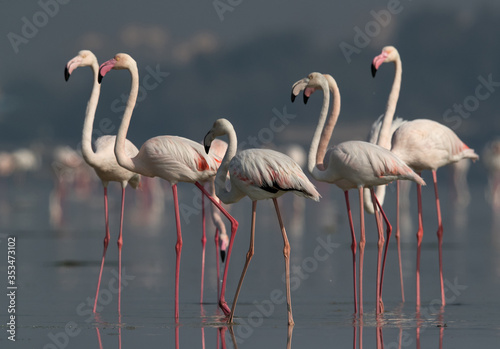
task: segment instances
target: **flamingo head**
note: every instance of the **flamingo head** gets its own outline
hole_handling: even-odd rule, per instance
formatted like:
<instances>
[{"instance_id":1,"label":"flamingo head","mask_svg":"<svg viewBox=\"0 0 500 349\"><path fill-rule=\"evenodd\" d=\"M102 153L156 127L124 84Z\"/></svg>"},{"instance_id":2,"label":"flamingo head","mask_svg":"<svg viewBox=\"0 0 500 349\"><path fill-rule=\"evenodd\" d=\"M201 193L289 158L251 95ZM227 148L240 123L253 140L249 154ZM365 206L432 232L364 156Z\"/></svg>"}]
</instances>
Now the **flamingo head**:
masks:
<instances>
[{"instance_id":1,"label":"flamingo head","mask_svg":"<svg viewBox=\"0 0 500 349\"><path fill-rule=\"evenodd\" d=\"M328 91L328 83L324 75L320 73L314 72L307 75L309 76L298 81L293 85L292 90L292 102L294 101L296 96L301 92L299 91L304 91L303 94L304 104L306 104L309 98L315 91L319 90Z\"/></svg>"},{"instance_id":2,"label":"flamingo head","mask_svg":"<svg viewBox=\"0 0 500 349\"><path fill-rule=\"evenodd\" d=\"M210 131L205 135L203 143L207 155L210 149L211 145L215 138L221 136L225 134L228 134L231 129L234 131L234 129L232 125L227 119L221 118L217 120L216 120L213 125Z\"/></svg>"},{"instance_id":3,"label":"flamingo head","mask_svg":"<svg viewBox=\"0 0 500 349\"><path fill-rule=\"evenodd\" d=\"M112 69L118 70L123 69L130 69L132 68L137 69L137 64L135 60L129 55L125 53L119 53L115 55L116 56L100 65L99 72L98 82L101 83L103 77Z\"/></svg>"},{"instance_id":4,"label":"flamingo head","mask_svg":"<svg viewBox=\"0 0 500 349\"><path fill-rule=\"evenodd\" d=\"M92 66L98 67L98 62L96 57L91 51L87 50L82 50L78 53L79 54L66 63L64 74L66 82L74 70L79 67Z\"/></svg>"},{"instance_id":5,"label":"flamingo head","mask_svg":"<svg viewBox=\"0 0 500 349\"><path fill-rule=\"evenodd\" d=\"M220 234L219 238L220 256L223 263L225 261L226 253L227 248L229 244L229 238L227 234Z\"/></svg>"},{"instance_id":6,"label":"flamingo head","mask_svg":"<svg viewBox=\"0 0 500 349\"><path fill-rule=\"evenodd\" d=\"M397 50L394 46L387 46L382 49L382 50L381 54L380 54L373 59L371 67L372 75L374 78L378 69L382 63L394 62L399 58L399 54Z\"/></svg>"}]
</instances>

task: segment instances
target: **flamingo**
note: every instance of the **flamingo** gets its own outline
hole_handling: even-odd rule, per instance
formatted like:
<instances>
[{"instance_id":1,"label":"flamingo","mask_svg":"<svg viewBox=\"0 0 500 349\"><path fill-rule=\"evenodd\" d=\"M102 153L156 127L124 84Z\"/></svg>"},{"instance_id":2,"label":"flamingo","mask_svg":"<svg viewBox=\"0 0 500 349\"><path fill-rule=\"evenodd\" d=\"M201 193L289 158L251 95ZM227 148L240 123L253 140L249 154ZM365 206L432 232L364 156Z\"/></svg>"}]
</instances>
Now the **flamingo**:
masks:
<instances>
[{"instance_id":1,"label":"flamingo","mask_svg":"<svg viewBox=\"0 0 500 349\"><path fill-rule=\"evenodd\" d=\"M132 171L127 170L118 164L114 154L113 147L115 142L116 136L105 135L98 138L95 143L96 152L94 152L91 145L93 124L96 110L100 93L100 85L98 82L98 75L99 65L96 57L90 50L82 50L66 64L65 71L65 80L67 81L74 70L80 67L90 66L94 74L94 81L91 95L87 106L82 135L82 154L85 161L93 168L102 182L104 190L105 228L104 246L96 293L93 311L95 314L97 304L103 268L107 249L110 238L108 211L108 197L107 188L110 181L120 183L122 188L121 211L119 236L117 242L119 253L119 279L118 310L120 313L121 295L121 255L123 243L123 239L122 235L125 193L125 189L129 183L135 190L140 184L140 175ZM138 149L129 140L125 140L125 151L130 156L134 156L138 153Z\"/></svg>"},{"instance_id":2,"label":"flamingo","mask_svg":"<svg viewBox=\"0 0 500 349\"><path fill-rule=\"evenodd\" d=\"M363 188L370 188L374 209L378 206L387 225L388 235L391 227L380 204L377 199L373 189L374 186L387 184L393 181L402 179L414 181L422 185L426 184L413 170L388 150L379 146L367 142L357 141L348 141L327 149L332 134L340 113L340 92L337 84L331 75L314 72L295 83L292 88L292 103L300 92L304 90L304 102L306 103L311 94L320 89L324 92L323 104L308 156L308 169L312 176L319 181L335 184L344 191L352 239L354 295L354 310L357 314L356 275L356 241L349 201L348 190L357 188L359 193L360 209L360 222L361 232L359 245L360 251L359 282L360 302L359 313L363 314L363 298L362 283L365 240L363 200ZM379 235L378 246L376 305L376 313L383 311L380 283L380 263L384 238L381 223L378 215L375 215ZM328 122L326 123L331 91L333 95L332 110Z\"/></svg>"},{"instance_id":3,"label":"flamingo","mask_svg":"<svg viewBox=\"0 0 500 349\"><path fill-rule=\"evenodd\" d=\"M379 144L389 149L415 171L420 174L424 170L432 170L436 202L438 225L437 234L438 238L439 268L441 292L441 302L444 307L445 302L442 261L442 244L443 230L440 205L438 193L437 178L436 172L438 168L465 159L477 160L479 156L463 142L459 138L451 129L437 122L427 119L417 119L404 123L397 128L392 136L391 143L390 130L399 94L401 84L402 64L399 53L394 46L385 46L379 55L374 58L372 64L372 75L375 75L381 64L391 62L395 63L395 75L379 137ZM416 306L420 308L420 262L421 244L423 236L421 190L421 186L417 183L418 217L419 225L417 233L417 261L416 284Z\"/></svg>"},{"instance_id":4,"label":"flamingo","mask_svg":"<svg viewBox=\"0 0 500 349\"><path fill-rule=\"evenodd\" d=\"M126 153L125 146L126 137L139 90L139 80L137 63L129 54L119 53L113 58L102 64L99 69L99 82L112 69L116 70L125 69L129 71L132 79L130 92L117 136L114 150L118 163L124 168L148 177L159 177L169 182L172 187L174 202L177 234L176 253L175 294L175 318L178 322L179 314L179 282L180 262L182 247L182 238L177 191L177 182L183 182L194 183L231 222L231 238L228 248L219 305L227 316L230 311L224 298L228 266L233 243L238 224L236 220L210 195L200 183L208 180L215 175L221 160L212 154L205 154L204 149L201 144L188 139L176 136L157 136L146 141L141 147L138 154L133 157Z\"/></svg>"},{"instance_id":5,"label":"flamingo","mask_svg":"<svg viewBox=\"0 0 500 349\"><path fill-rule=\"evenodd\" d=\"M237 153L237 136L232 124L226 119L219 119L214 122L213 126L204 138L204 143L207 154L214 139L224 135L228 135L228 147L215 178L215 185L217 197L225 204L236 203L247 195L252 201L252 219L250 241L250 245L234 298L228 323L232 323L239 293L248 267L254 252L254 241L256 210L257 200L273 199L284 243L283 251L285 262L286 291L288 318L288 325L294 325L291 303L289 258L290 254L290 247L278 205L277 198L289 191L293 191L297 195L319 201L320 196L313 185L308 179L298 164L289 157L279 152L268 149L247 149ZM230 176L231 190L226 189L226 180L228 172Z\"/></svg>"}]
</instances>

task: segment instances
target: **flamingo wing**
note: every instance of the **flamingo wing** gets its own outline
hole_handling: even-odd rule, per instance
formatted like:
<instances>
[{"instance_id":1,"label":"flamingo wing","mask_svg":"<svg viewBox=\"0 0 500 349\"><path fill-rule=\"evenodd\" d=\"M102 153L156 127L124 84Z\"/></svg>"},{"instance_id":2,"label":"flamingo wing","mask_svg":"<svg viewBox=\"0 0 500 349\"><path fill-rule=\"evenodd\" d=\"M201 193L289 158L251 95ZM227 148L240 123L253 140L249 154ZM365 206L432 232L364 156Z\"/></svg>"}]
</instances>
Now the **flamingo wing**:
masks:
<instances>
[{"instance_id":1,"label":"flamingo wing","mask_svg":"<svg viewBox=\"0 0 500 349\"><path fill-rule=\"evenodd\" d=\"M306 197L318 201L320 197L314 186L308 179L298 164L289 157L284 154L272 150L264 149L250 149L241 152L236 155L231 162L229 172L233 180L233 176L241 182L247 187L252 186L270 194L277 196L283 195L286 191L292 191L297 195Z\"/></svg>"}]
</instances>

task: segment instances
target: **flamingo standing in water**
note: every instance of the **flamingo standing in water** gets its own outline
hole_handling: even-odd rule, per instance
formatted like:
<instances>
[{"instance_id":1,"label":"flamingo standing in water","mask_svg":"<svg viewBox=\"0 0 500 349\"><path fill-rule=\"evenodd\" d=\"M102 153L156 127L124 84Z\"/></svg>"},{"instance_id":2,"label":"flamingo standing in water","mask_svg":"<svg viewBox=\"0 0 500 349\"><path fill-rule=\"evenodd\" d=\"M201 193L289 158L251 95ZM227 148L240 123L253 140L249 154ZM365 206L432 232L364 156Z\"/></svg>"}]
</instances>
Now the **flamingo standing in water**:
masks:
<instances>
[{"instance_id":1,"label":"flamingo standing in water","mask_svg":"<svg viewBox=\"0 0 500 349\"><path fill-rule=\"evenodd\" d=\"M393 181L402 179L415 181L421 185L426 184L413 170L387 149L367 142L357 141L348 141L328 149L327 147L340 113L340 93L336 81L329 74L311 73L308 77L301 79L294 84L292 90L292 102L303 89L305 103L314 91L322 89L324 94L323 103L317 127L311 145L308 160L308 168L313 177L317 180L335 184L344 191L350 225L352 240L354 295L354 309L357 314L356 277L356 241L349 201L348 190L358 188L360 204L360 226L361 232L359 246L360 250L359 283L360 301L359 313L363 314L363 300L362 281L365 240L363 198L363 188L370 188L374 209L378 206L386 222L389 231L391 227L376 197L372 187L387 184ZM382 224L379 220L379 216L375 215L379 235L378 246L376 309L377 314L383 311L383 306L381 296L381 287L380 268L384 238L382 230ZM334 97L332 104L332 112L326 124L331 90Z\"/></svg>"},{"instance_id":2,"label":"flamingo standing in water","mask_svg":"<svg viewBox=\"0 0 500 349\"><path fill-rule=\"evenodd\" d=\"M100 137L96 140L95 145L96 151L94 152L91 145L93 124L101 87L98 81L99 64L94 54L88 50L81 50L79 54L68 62L65 68L65 79L67 81L74 70L79 67L89 66L93 69L94 79L93 87L86 111L82 135L82 154L84 159L95 171L97 175L101 180L104 188L105 230L104 247L101 264L93 311L95 314L97 304L103 268L107 249L110 238L108 212L108 203L107 186L110 181L119 182L122 187L120 226L118 241L117 241L119 252L119 281L118 310L120 313L121 295L121 256L123 241L122 235L125 193L125 189L129 183L135 190L140 184L140 175L132 171L127 170L118 164L113 151L116 137L108 135ZM129 140L125 140L124 144L126 153L130 156L136 156L139 150Z\"/></svg>"},{"instance_id":3,"label":"flamingo standing in water","mask_svg":"<svg viewBox=\"0 0 500 349\"><path fill-rule=\"evenodd\" d=\"M247 195L252 201L252 217L250 241L250 246L246 256L246 260L233 301L229 322L232 323L239 293L248 267L254 252L254 239L256 210L257 200L272 199L275 207L284 243L285 270L288 320L289 325L294 325L291 303L289 258L290 254L290 247L278 205L277 198L289 191L293 191L297 195L319 201L320 196L313 185L308 179L298 164L289 157L279 152L268 149L248 149L237 153L237 135L232 125L227 119L217 119L204 139L205 148L208 154L210 146L216 137L228 135L228 148L216 175L215 186L217 195L223 203L228 204L237 202ZM230 176L231 189L227 191L226 182L228 171Z\"/></svg>"},{"instance_id":4,"label":"flamingo standing in water","mask_svg":"<svg viewBox=\"0 0 500 349\"><path fill-rule=\"evenodd\" d=\"M182 246L182 238L177 190L177 182L183 182L194 183L231 222L231 239L229 244L219 304L226 315L230 312L224 298L228 266L233 243L238 224L236 220L211 196L199 182L205 182L215 175L221 160L212 154L205 154L204 149L201 144L188 139L176 136L157 136L146 141L141 147L138 154L133 157L125 152L125 141L139 89L139 80L137 64L132 57L124 53L119 53L113 58L102 64L99 69L99 83L110 69L120 70L124 69L129 70L132 78L131 89L116 140L115 149L115 154L118 162L122 167L148 177L159 177L169 182L172 186L174 202L177 234L176 253L175 294L175 320L179 319L179 282L180 262Z\"/></svg>"},{"instance_id":5,"label":"flamingo standing in water","mask_svg":"<svg viewBox=\"0 0 500 349\"><path fill-rule=\"evenodd\" d=\"M432 170L436 202L438 225L439 272L440 276L441 294L442 305L445 305L444 287L442 265L442 244L443 230L438 192L436 171L440 167L465 159L478 160L478 155L464 143L457 136L451 129L437 122L426 119L418 119L404 123L395 130L391 140L390 131L399 94L402 74L402 65L399 53L395 47L387 46L382 49L382 53L374 58L372 64L372 75L374 76L382 63L395 62L395 75L379 137L379 144L390 150L419 174L424 170ZM423 236L421 190L421 186L417 183L418 217L419 225L417 233L417 243L416 302L418 309L420 306L420 264L421 244Z\"/></svg>"}]
</instances>

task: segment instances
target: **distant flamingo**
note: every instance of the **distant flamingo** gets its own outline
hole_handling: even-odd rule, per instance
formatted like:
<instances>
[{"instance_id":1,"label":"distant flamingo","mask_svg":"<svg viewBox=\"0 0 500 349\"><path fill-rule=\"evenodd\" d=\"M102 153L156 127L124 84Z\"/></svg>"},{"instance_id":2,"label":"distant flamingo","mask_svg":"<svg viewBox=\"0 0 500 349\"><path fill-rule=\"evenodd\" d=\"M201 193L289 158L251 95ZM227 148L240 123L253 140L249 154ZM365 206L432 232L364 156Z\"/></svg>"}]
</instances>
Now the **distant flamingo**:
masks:
<instances>
[{"instance_id":1,"label":"distant flamingo","mask_svg":"<svg viewBox=\"0 0 500 349\"><path fill-rule=\"evenodd\" d=\"M487 170L488 174L488 187L486 191L486 200L490 203L495 214L500 210L500 139L496 139L487 143L483 150L482 155L484 160L484 164Z\"/></svg>"},{"instance_id":2,"label":"distant flamingo","mask_svg":"<svg viewBox=\"0 0 500 349\"><path fill-rule=\"evenodd\" d=\"M145 141L137 155L133 157L125 152L125 139L136 102L139 89L139 80L137 64L134 59L127 54L120 53L101 65L99 71L99 81L112 69L128 69L132 78L131 89L117 137L115 147L115 154L118 162L122 167L149 177L159 177L169 182L172 186L174 201L177 233L176 254L175 299L175 318L177 322L179 315L179 282L180 262L182 246L182 238L177 190L177 182L183 182L194 183L221 211L231 221L231 238L228 250L219 304L225 314L229 314L229 309L224 298L229 260L238 224L236 220L213 198L209 194L200 183L208 180L215 175L221 161L211 153L206 155L202 145L189 139L175 136L158 136Z\"/></svg>"},{"instance_id":3,"label":"distant flamingo","mask_svg":"<svg viewBox=\"0 0 500 349\"><path fill-rule=\"evenodd\" d=\"M247 149L237 153L237 135L232 125L227 119L217 119L203 141L208 154L213 139L224 135L228 135L228 149L217 172L215 183L217 196L226 204L235 203L247 195L252 201L252 217L250 241L250 246L246 256L246 260L233 301L229 322L232 323L239 293L248 267L254 252L255 221L257 200L272 199L275 207L284 243L283 253L285 258L285 268L288 320L289 325L294 325L291 303L289 258L290 254L290 247L278 204L277 199L288 191L292 191L297 195L319 201L320 196L313 185L308 179L298 164L289 157L281 153L267 149ZM226 180L228 172L230 176L231 190L226 189Z\"/></svg>"},{"instance_id":4,"label":"distant flamingo","mask_svg":"<svg viewBox=\"0 0 500 349\"><path fill-rule=\"evenodd\" d=\"M477 154L460 140L452 130L442 124L426 119L418 119L404 123L394 132L391 143L390 130L400 90L402 71L402 65L399 53L395 47L387 46L382 49L382 53L374 58L372 64L372 73L373 77L382 63L394 62L396 70L393 84L379 137L380 144L387 148L391 148L392 152L419 174L424 170L432 170L436 201L438 224L437 234L439 247L439 267L442 305L445 305L444 287L442 265L442 241L443 231L439 198L438 194L436 170L440 167L468 158L474 160L479 158ZM420 263L421 245L423 234L421 192L421 187L417 183L418 214L419 226L417 234L417 263L416 284L417 290L416 301L417 307L420 307Z\"/></svg>"},{"instance_id":5,"label":"distant flamingo","mask_svg":"<svg viewBox=\"0 0 500 349\"><path fill-rule=\"evenodd\" d=\"M119 182L122 188L120 227L119 236L117 242L119 253L119 279L118 310L120 313L121 297L121 256L123 241L122 235L125 193L125 189L128 183L135 189L140 185L140 175L121 167L117 162L113 149L116 137L108 135L100 137L95 141L96 152L92 148L92 132L94 119L100 93L100 85L97 80L99 67L97 59L91 51L87 50L81 50L79 54L68 62L65 68L65 79L67 81L74 70L79 67L91 66L94 74L94 81L91 95L87 107L82 135L82 154L84 159L95 171L97 175L101 180L104 188L105 228L104 248L98 282L93 311L95 312L98 298L103 268L107 249L110 238L108 212L108 203L107 186L110 181ZM138 153L138 149L129 140L125 140L125 150L129 156L134 156Z\"/></svg>"},{"instance_id":6,"label":"distant flamingo","mask_svg":"<svg viewBox=\"0 0 500 349\"><path fill-rule=\"evenodd\" d=\"M328 149L327 147L340 113L340 93L336 81L328 74L312 73L307 77L297 81L292 87L292 101L304 89L304 103L316 91L320 89L324 92L323 104L317 127L311 144L308 161L309 171L316 180L335 184L344 191L352 237L354 296L354 308L357 313L356 278L356 241L349 201L348 190L357 188L359 192L360 208L360 222L361 232L360 241L359 292L360 304L359 313L363 314L363 294L362 283L365 240L363 200L363 188L370 188L373 204L378 206L388 226L388 237L391 227L381 207L376 198L373 187L386 184L401 179L412 180L424 186L424 181L390 151L381 147L367 142L357 141L348 141ZM384 239L382 229L382 224L379 220L379 216L375 215L379 235L378 250L376 305L376 313L383 311L381 292L380 266ZM332 110L328 122L326 123L330 97L330 90L333 95Z\"/></svg>"}]
</instances>

